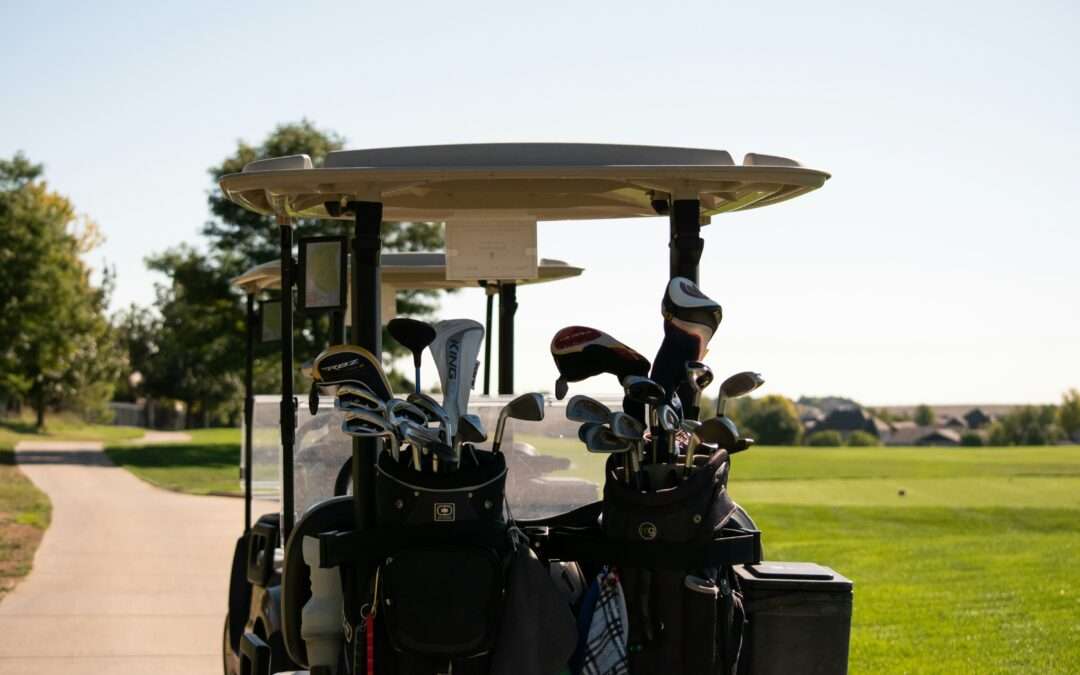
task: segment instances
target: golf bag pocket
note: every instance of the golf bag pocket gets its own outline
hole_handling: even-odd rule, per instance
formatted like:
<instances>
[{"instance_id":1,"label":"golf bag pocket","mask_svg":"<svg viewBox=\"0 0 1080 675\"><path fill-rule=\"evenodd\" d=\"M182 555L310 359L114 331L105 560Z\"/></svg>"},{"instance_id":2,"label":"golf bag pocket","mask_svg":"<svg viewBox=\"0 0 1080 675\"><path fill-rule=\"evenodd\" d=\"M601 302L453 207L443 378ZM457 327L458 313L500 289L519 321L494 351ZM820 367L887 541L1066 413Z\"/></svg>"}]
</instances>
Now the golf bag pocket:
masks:
<instances>
[{"instance_id":1,"label":"golf bag pocket","mask_svg":"<svg viewBox=\"0 0 1080 675\"><path fill-rule=\"evenodd\" d=\"M455 471L444 473L420 473L400 464L384 453L378 462L376 480L376 518L378 526L401 526L448 525L465 522L504 522L505 500L506 466L503 454L478 452L476 465L463 466Z\"/></svg>"},{"instance_id":2,"label":"golf bag pocket","mask_svg":"<svg viewBox=\"0 0 1080 675\"><path fill-rule=\"evenodd\" d=\"M380 608L390 642L396 651L425 656L453 658L467 657L488 652L493 645L502 606L505 582L505 559L498 551L478 546L444 544L413 547L401 550L385 561L381 571L382 580Z\"/></svg>"}]
</instances>

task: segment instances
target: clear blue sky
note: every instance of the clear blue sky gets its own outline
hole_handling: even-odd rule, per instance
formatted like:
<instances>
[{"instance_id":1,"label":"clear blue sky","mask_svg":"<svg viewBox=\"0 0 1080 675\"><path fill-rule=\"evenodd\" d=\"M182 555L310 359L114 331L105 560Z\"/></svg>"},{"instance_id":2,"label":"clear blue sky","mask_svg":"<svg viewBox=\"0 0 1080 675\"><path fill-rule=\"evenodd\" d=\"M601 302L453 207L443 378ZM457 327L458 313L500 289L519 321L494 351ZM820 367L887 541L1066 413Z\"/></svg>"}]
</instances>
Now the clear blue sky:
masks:
<instances>
[{"instance_id":1,"label":"clear blue sky","mask_svg":"<svg viewBox=\"0 0 1080 675\"><path fill-rule=\"evenodd\" d=\"M5 74L0 107L0 156L21 150L45 166L52 185L102 226L108 240L92 261L116 266L120 277L114 305L152 302L155 277L143 268L144 255L184 242L196 242L206 216L207 168L231 151L240 137L256 143L277 123L306 118L346 136L351 147L487 141L582 141L694 146L790 156L834 174L823 190L781 206L720 217L706 230L701 286L726 308L707 360L721 373L750 368L764 371L771 393L850 395L868 403L1054 401L1066 387L1080 385L1080 187L1080 6L1075 3L723 3L714 1L667 3L328 3L109 3L6 3L0 10L0 60ZM546 348L554 330L571 323L595 324L652 357L662 333L658 305L667 274L663 219L588 224L541 223L540 253L587 267L581 280L520 290L518 388L550 387L555 376ZM462 293L444 304L443 316L482 316L482 293Z\"/></svg>"}]
</instances>

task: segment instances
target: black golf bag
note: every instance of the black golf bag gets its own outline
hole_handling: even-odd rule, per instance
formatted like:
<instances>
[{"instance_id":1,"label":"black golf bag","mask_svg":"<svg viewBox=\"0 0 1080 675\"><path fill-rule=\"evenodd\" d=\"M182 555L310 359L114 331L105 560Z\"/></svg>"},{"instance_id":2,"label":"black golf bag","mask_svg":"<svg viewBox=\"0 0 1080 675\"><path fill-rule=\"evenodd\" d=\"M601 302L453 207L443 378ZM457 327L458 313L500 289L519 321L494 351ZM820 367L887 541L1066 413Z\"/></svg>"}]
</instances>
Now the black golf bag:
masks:
<instances>
[{"instance_id":1,"label":"black golf bag","mask_svg":"<svg viewBox=\"0 0 1080 675\"><path fill-rule=\"evenodd\" d=\"M383 454L376 468L376 531L383 533L382 558L377 563L372 592L377 604L375 624L379 643L377 672L381 675L427 675L446 671L449 663L454 673L487 673L502 611L509 561L513 547L504 514L506 466L503 454L475 453L477 464L468 463L452 473L418 473Z\"/></svg>"}]
</instances>

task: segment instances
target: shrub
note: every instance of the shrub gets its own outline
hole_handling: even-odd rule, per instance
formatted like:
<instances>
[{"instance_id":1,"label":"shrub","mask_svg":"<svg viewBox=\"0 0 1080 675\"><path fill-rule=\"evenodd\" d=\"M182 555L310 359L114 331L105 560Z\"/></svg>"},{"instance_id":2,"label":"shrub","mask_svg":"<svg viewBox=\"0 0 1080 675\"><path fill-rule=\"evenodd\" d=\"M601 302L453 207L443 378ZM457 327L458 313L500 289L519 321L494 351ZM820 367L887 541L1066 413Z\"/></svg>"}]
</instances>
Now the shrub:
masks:
<instances>
[{"instance_id":1,"label":"shrub","mask_svg":"<svg viewBox=\"0 0 1080 675\"><path fill-rule=\"evenodd\" d=\"M881 445L881 440L876 436L866 431L859 430L850 434L847 439L847 445L853 447L872 447Z\"/></svg>"},{"instance_id":2,"label":"shrub","mask_svg":"<svg viewBox=\"0 0 1080 675\"><path fill-rule=\"evenodd\" d=\"M759 399L741 399L736 409L737 421L743 433L755 438L758 443L765 445L789 445L798 444L802 433L802 426L795 404L784 396L770 395Z\"/></svg>"},{"instance_id":3,"label":"shrub","mask_svg":"<svg viewBox=\"0 0 1080 675\"><path fill-rule=\"evenodd\" d=\"M968 447L976 447L984 445L982 436L974 432L966 432L961 438L961 445Z\"/></svg>"},{"instance_id":4,"label":"shrub","mask_svg":"<svg viewBox=\"0 0 1080 675\"><path fill-rule=\"evenodd\" d=\"M806 439L806 444L810 446L819 447L836 447L844 445L844 440L842 436L838 431L830 430L825 430L810 434Z\"/></svg>"}]
</instances>

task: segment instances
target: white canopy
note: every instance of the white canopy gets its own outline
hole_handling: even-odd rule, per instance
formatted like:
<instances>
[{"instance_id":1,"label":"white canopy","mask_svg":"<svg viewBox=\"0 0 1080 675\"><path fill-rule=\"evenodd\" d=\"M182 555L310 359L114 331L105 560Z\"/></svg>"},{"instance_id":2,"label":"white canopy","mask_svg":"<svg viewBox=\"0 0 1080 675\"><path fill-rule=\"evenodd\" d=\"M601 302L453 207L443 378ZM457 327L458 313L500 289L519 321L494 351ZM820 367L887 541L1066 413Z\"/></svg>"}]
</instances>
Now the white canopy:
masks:
<instances>
[{"instance_id":1,"label":"white canopy","mask_svg":"<svg viewBox=\"0 0 1080 675\"><path fill-rule=\"evenodd\" d=\"M830 174L804 167L792 159L750 153L737 165L727 151L667 147L561 143L504 143L407 147L330 152L322 168L314 168L307 154L253 161L241 173L224 176L219 185L230 199L254 211L295 217L346 218L337 207L353 200L380 201L386 221L437 221L510 217L536 217L539 221L654 216L653 199L700 199L703 218L729 211L756 208L793 198L822 186Z\"/></svg>"}]
</instances>

